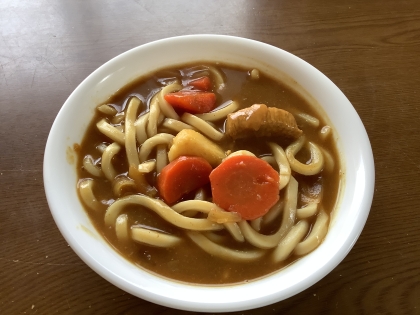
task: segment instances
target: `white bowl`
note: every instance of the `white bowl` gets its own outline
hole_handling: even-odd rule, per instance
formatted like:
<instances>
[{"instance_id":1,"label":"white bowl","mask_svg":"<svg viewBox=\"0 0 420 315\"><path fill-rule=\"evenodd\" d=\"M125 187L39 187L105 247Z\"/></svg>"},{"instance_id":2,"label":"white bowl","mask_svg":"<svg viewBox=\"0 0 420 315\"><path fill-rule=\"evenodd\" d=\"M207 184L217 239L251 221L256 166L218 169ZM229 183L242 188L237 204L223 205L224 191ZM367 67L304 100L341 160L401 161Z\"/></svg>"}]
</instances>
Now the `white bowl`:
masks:
<instances>
[{"instance_id":1,"label":"white bowl","mask_svg":"<svg viewBox=\"0 0 420 315\"><path fill-rule=\"evenodd\" d=\"M338 87L317 69L295 56L278 48L256 41L235 37L215 35L193 35L165 39L140 46L123 53L103 65L84 80L69 97L58 114L51 129L45 150L44 165L44 184L49 206L56 223L68 243L84 262L105 279L120 288L136 296L155 303L184 310L211 312L234 311L256 308L283 300L304 290L323 278L341 262L355 243L365 224L372 203L374 184L374 167L372 151L366 131L354 108ZM325 240L316 250L284 269L267 277L244 284L217 287L184 284L159 277L137 267L123 258L109 246L94 228L80 202L76 192L76 182L75 157L72 148L74 143L79 143L93 115L95 106L104 101L112 94L135 78L163 67L203 60L216 61L259 69L286 80L305 90L320 104L335 128L345 173L340 200Z\"/></svg>"}]
</instances>

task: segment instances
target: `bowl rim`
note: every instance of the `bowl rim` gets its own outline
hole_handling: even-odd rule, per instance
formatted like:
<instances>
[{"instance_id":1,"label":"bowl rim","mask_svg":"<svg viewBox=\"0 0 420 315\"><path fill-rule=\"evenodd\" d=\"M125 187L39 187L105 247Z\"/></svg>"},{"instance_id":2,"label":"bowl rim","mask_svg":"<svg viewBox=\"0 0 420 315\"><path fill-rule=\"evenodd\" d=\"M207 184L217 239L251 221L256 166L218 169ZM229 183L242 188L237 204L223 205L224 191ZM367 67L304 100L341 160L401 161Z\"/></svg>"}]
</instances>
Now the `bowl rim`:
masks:
<instances>
[{"instance_id":1,"label":"bowl rim","mask_svg":"<svg viewBox=\"0 0 420 315\"><path fill-rule=\"evenodd\" d=\"M154 303L174 308L192 311L221 312L228 311L236 311L255 308L271 304L290 297L310 287L329 273L342 261L354 245L358 238L366 222L372 201L374 189L374 164L372 150L367 133L355 109L337 86L316 68L298 57L277 47L254 40L238 37L223 35L198 34L200 35L189 35L166 38L135 47L113 58L94 71L86 78L78 86L70 95L58 113L50 130L45 149L43 169L44 185L48 203L54 219L61 233L71 247L82 260L97 273L113 284L127 292ZM345 107L346 119L351 119L355 121L356 137L360 142L358 154L357 174L356 179L360 187L357 191L360 195L354 203L359 205L359 209L351 209L354 220L349 233L342 245L331 255L332 259L320 264L317 272L307 275L304 281L289 279L291 284L286 291L279 292L271 288L275 284L270 279L274 279L273 275L244 284L229 285L221 287L184 284L162 278L150 274L144 275L148 281L164 282L167 288L193 290L203 294L209 294L220 297L223 301L195 301L191 299L182 300L164 292L150 292L147 287L141 287L137 284L124 278L117 273L106 268L89 253L66 225L57 198L58 189L56 171L51 166L56 155L57 139L60 129L60 123L66 119L68 108L72 106L75 95L83 94L92 82L102 82L105 74L111 71L116 71L117 65L123 60L144 50L152 50L156 47L166 47L177 43L206 42L234 43L234 45L253 46L279 54L302 69L311 73L332 89L334 96L342 100L341 106ZM233 289L247 287L246 290L239 289L241 293L257 289L260 284L270 288L268 295L260 294L255 298L242 297L232 302L223 300L223 296ZM299 80L300 85L310 84ZM147 273L145 270L139 273ZM215 295L215 291L220 292Z\"/></svg>"}]
</instances>

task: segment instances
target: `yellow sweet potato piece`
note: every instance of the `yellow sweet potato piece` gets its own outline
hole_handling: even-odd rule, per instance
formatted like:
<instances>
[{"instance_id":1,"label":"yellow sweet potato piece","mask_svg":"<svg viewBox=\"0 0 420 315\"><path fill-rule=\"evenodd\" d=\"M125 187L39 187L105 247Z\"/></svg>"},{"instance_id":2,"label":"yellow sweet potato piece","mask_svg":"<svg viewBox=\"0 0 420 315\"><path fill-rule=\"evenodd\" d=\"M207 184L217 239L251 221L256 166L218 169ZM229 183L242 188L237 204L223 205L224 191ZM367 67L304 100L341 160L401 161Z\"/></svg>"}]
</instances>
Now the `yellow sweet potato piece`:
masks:
<instances>
[{"instance_id":1,"label":"yellow sweet potato piece","mask_svg":"<svg viewBox=\"0 0 420 315\"><path fill-rule=\"evenodd\" d=\"M216 144L201 134L193 130L185 129L180 131L173 140L173 144L170 149L168 153L169 161L172 161L180 156L198 156L203 158L207 160L212 167L218 166L226 156L223 150Z\"/></svg>"}]
</instances>

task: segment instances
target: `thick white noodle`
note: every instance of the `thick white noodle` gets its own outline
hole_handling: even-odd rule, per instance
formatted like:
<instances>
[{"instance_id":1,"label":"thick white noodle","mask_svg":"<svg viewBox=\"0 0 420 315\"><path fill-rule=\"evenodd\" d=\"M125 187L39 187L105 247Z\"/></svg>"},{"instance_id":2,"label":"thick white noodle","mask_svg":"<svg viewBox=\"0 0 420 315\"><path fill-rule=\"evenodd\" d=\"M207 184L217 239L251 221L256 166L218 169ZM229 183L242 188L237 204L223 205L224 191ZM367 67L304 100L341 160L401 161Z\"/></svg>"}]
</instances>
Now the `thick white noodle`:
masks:
<instances>
[{"instance_id":1,"label":"thick white noodle","mask_svg":"<svg viewBox=\"0 0 420 315\"><path fill-rule=\"evenodd\" d=\"M104 104L97 107L97 110L102 113L106 115L114 116L114 115L118 113L118 111L113 107L108 104Z\"/></svg>"},{"instance_id":2,"label":"thick white noodle","mask_svg":"<svg viewBox=\"0 0 420 315\"><path fill-rule=\"evenodd\" d=\"M133 179L135 183L137 188L137 192L138 192L145 195L155 197L158 191L157 191L156 187L151 186L148 182L145 176L145 174L139 171L138 167L130 167L128 171L128 176Z\"/></svg>"},{"instance_id":3,"label":"thick white noodle","mask_svg":"<svg viewBox=\"0 0 420 315\"><path fill-rule=\"evenodd\" d=\"M216 141L218 141L222 139L224 135L224 134L217 130L208 123L202 119L194 115L188 113L185 113L181 116L181 120L190 125L194 127L203 134L212 139Z\"/></svg>"},{"instance_id":4,"label":"thick white noodle","mask_svg":"<svg viewBox=\"0 0 420 315\"><path fill-rule=\"evenodd\" d=\"M234 112L239 109L239 104L235 101L229 101L231 102L227 105L221 108L212 111L208 113L200 114L196 114L197 117L206 121L212 122L217 121L222 119L226 119L227 115Z\"/></svg>"},{"instance_id":5,"label":"thick white noodle","mask_svg":"<svg viewBox=\"0 0 420 315\"><path fill-rule=\"evenodd\" d=\"M214 232L202 232L203 235L211 241L215 243L220 243L224 242L227 238L227 236L225 235L221 235Z\"/></svg>"},{"instance_id":6,"label":"thick white noodle","mask_svg":"<svg viewBox=\"0 0 420 315\"><path fill-rule=\"evenodd\" d=\"M157 144L156 155L156 170L158 174L159 174L164 167L168 164L167 145L165 144L159 144L158 146Z\"/></svg>"},{"instance_id":7,"label":"thick white noodle","mask_svg":"<svg viewBox=\"0 0 420 315\"><path fill-rule=\"evenodd\" d=\"M141 103L140 99L136 97L132 97L129 102L126 113L125 124L125 148L129 166L133 166L137 168L140 162L139 161L136 142L136 129L134 125L136 118L138 109Z\"/></svg>"},{"instance_id":8,"label":"thick white noodle","mask_svg":"<svg viewBox=\"0 0 420 315\"><path fill-rule=\"evenodd\" d=\"M296 215L297 219L305 219L313 216L317 213L318 209L318 203L310 203L305 206L301 208L297 209L297 213Z\"/></svg>"},{"instance_id":9,"label":"thick white noodle","mask_svg":"<svg viewBox=\"0 0 420 315\"><path fill-rule=\"evenodd\" d=\"M305 122L309 125L313 127L318 127L320 123L318 119L308 114L304 113L300 113L295 115L296 117L300 118L300 120Z\"/></svg>"},{"instance_id":10,"label":"thick white noodle","mask_svg":"<svg viewBox=\"0 0 420 315\"><path fill-rule=\"evenodd\" d=\"M252 152L245 150L239 150L237 151L236 151L230 154L225 158L222 160L224 161L232 157L237 156L251 156L255 157L255 156Z\"/></svg>"},{"instance_id":11,"label":"thick white noodle","mask_svg":"<svg viewBox=\"0 0 420 315\"><path fill-rule=\"evenodd\" d=\"M165 118L162 124L162 126L171 130L173 130L177 132L179 132L184 129L191 129L195 130L195 128L183 122L169 118Z\"/></svg>"},{"instance_id":12,"label":"thick white noodle","mask_svg":"<svg viewBox=\"0 0 420 315\"><path fill-rule=\"evenodd\" d=\"M112 124L116 125L121 124L122 121L125 120L125 112L121 112L112 117L110 119L111 124Z\"/></svg>"},{"instance_id":13,"label":"thick white noodle","mask_svg":"<svg viewBox=\"0 0 420 315\"><path fill-rule=\"evenodd\" d=\"M157 130L158 135L160 133L164 133L171 134L175 136L177 135L178 131L176 131L172 129L161 126L159 126Z\"/></svg>"},{"instance_id":14,"label":"thick white noodle","mask_svg":"<svg viewBox=\"0 0 420 315\"><path fill-rule=\"evenodd\" d=\"M120 197L124 192L129 191L135 192L137 190L135 182L130 178L124 175L120 175L122 176L118 176L112 181L113 189L114 196Z\"/></svg>"},{"instance_id":15,"label":"thick white noodle","mask_svg":"<svg viewBox=\"0 0 420 315\"><path fill-rule=\"evenodd\" d=\"M333 170L335 166L335 162L330 152L327 150L321 147L319 147L322 152L324 159L324 169L328 171L332 171Z\"/></svg>"},{"instance_id":16,"label":"thick white noodle","mask_svg":"<svg viewBox=\"0 0 420 315\"><path fill-rule=\"evenodd\" d=\"M141 145L148 139L146 130L149 116L149 113L146 113L141 116L135 121L134 125L136 129L136 134L137 142L140 146Z\"/></svg>"},{"instance_id":17,"label":"thick white noodle","mask_svg":"<svg viewBox=\"0 0 420 315\"><path fill-rule=\"evenodd\" d=\"M328 125L326 125L322 127L320 131L320 138L323 140L325 140L331 135L332 131L331 127Z\"/></svg>"},{"instance_id":18,"label":"thick white noodle","mask_svg":"<svg viewBox=\"0 0 420 315\"><path fill-rule=\"evenodd\" d=\"M78 186L80 195L83 201L88 207L89 208L93 210L98 211L103 208L103 207L102 203L98 201L94 195L93 190L93 186L94 180L90 179L83 179L83 180L79 182Z\"/></svg>"},{"instance_id":19,"label":"thick white noodle","mask_svg":"<svg viewBox=\"0 0 420 315\"><path fill-rule=\"evenodd\" d=\"M284 200L279 200L263 217L262 223L265 225L272 223L275 220L279 217L282 212L284 208Z\"/></svg>"},{"instance_id":20,"label":"thick white noodle","mask_svg":"<svg viewBox=\"0 0 420 315\"><path fill-rule=\"evenodd\" d=\"M211 255L222 258L227 260L238 261L250 261L255 260L263 256L265 252L260 250L248 251L242 251L231 249L213 242L200 233L196 232L188 231L186 234L191 240L203 250Z\"/></svg>"},{"instance_id":21,"label":"thick white noodle","mask_svg":"<svg viewBox=\"0 0 420 315\"><path fill-rule=\"evenodd\" d=\"M102 133L109 138L118 143L122 145L125 145L125 137L124 133L119 130L115 127L106 122L105 119L101 119L96 125L100 132Z\"/></svg>"},{"instance_id":22,"label":"thick white noodle","mask_svg":"<svg viewBox=\"0 0 420 315\"><path fill-rule=\"evenodd\" d=\"M259 218L252 220L250 222L251 227L256 231L259 232L261 228L261 225L263 217L259 217Z\"/></svg>"},{"instance_id":23,"label":"thick white noodle","mask_svg":"<svg viewBox=\"0 0 420 315\"><path fill-rule=\"evenodd\" d=\"M319 245L325 237L327 233L328 227L328 223L329 217L324 211L320 211L310 233L305 240L299 243L296 247L294 251L295 255L304 255L312 251L319 246Z\"/></svg>"},{"instance_id":24,"label":"thick white noodle","mask_svg":"<svg viewBox=\"0 0 420 315\"><path fill-rule=\"evenodd\" d=\"M208 121L207 120L207 124L216 129L217 129L217 127L215 123Z\"/></svg>"},{"instance_id":25,"label":"thick white noodle","mask_svg":"<svg viewBox=\"0 0 420 315\"><path fill-rule=\"evenodd\" d=\"M223 224L227 230L233 238L235 240L239 242L244 242L245 240L245 239L239 226L236 222L228 222L230 223L225 223Z\"/></svg>"},{"instance_id":26,"label":"thick white noodle","mask_svg":"<svg viewBox=\"0 0 420 315\"><path fill-rule=\"evenodd\" d=\"M222 72L214 67L210 66L206 66L206 67L210 72L212 75L218 90L220 91L220 90L224 89L225 85L225 84Z\"/></svg>"},{"instance_id":27,"label":"thick white noodle","mask_svg":"<svg viewBox=\"0 0 420 315\"><path fill-rule=\"evenodd\" d=\"M324 160L323 155L320 149L314 143L310 142L306 143L309 147L311 154L311 162L308 164L304 164L297 160L295 156L303 146L306 141L305 135L300 137L300 138L288 146L285 151L287 159L288 159L291 169L296 172L303 175L314 175L319 173L322 169L324 164Z\"/></svg>"},{"instance_id":28,"label":"thick white noodle","mask_svg":"<svg viewBox=\"0 0 420 315\"><path fill-rule=\"evenodd\" d=\"M198 200L205 201L206 199L206 194L204 189L202 188L201 188L197 190L194 197L194 200ZM193 210L187 210L182 212L183 215L189 217L194 217L198 212L199 211Z\"/></svg>"},{"instance_id":29,"label":"thick white noodle","mask_svg":"<svg viewBox=\"0 0 420 315\"><path fill-rule=\"evenodd\" d=\"M103 153L101 163L102 171L107 179L111 181L117 176L117 171L116 173L115 169L112 164L112 158L121 150L121 146L118 143L114 142L107 147Z\"/></svg>"},{"instance_id":30,"label":"thick white noodle","mask_svg":"<svg viewBox=\"0 0 420 315\"><path fill-rule=\"evenodd\" d=\"M283 213L283 217L282 222L277 232L273 234L269 235L264 235L258 232L251 228L247 221L243 220L239 222L239 226L246 240L253 245L260 248L265 249L272 248L278 245L280 241L284 236L292 227L295 221L296 213L297 200L298 188L298 184L292 175L285 192L284 201L285 204Z\"/></svg>"},{"instance_id":31,"label":"thick white noodle","mask_svg":"<svg viewBox=\"0 0 420 315\"><path fill-rule=\"evenodd\" d=\"M132 226L131 231L131 236L133 240L139 243L145 244L158 247L173 247L181 242L181 238L176 236L156 231L147 229L140 227Z\"/></svg>"},{"instance_id":32,"label":"thick white noodle","mask_svg":"<svg viewBox=\"0 0 420 315\"><path fill-rule=\"evenodd\" d=\"M305 220L301 220L294 226L292 228L284 238L275 249L272 254L273 254L273 258L275 262L284 261L292 252L296 247L300 241L304 238L307 233L309 229L309 224Z\"/></svg>"},{"instance_id":33,"label":"thick white noodle","mask_svg":"<svg viewBox=\"0 0 420 315\"><path fill-rule=\"evenodd\" d=\"M268 144L277 163L279 168L279 188L280 190L284 188L289 182L291 175L291 168L288 160L284 151L282 147L277 144L273 142L268 142Z\"/></svg>"},{"instance_id":34,"label":"thick white noodle","mask_svg":"<svg viewBox=\"0 0 420 315\"><path fill-rule=\"evenodd\" d=\"M128 218L127 214L122 214L117 217L117 218L115 227L117 239L120 241L126 241L129 239L128 224Z\"/></svg>"},{"instance_id":35,"label":"thick white noodle","mask_svg":"<svg viewBox=\"0 0 420 315\"><path fill-rule=\"evenodd\" d=\"M157 134L157 131L158 119L161 113L161 110L158 103L157 92L152 98L150 102L150 106L149 115L147 126L147 135L149 138Z\"/></svg>"},{"instance_id":36,"label":"thick white noodle","mask_svg":"<svg viewBox=\"0 0 420 315\"><path fill-rule=\"evenodd\" d=\"M275 166L279 167L278 166L278 164L275 158L273 157L275 156L264 156L260 158L269 164L274 167Z\"/></svg>"},{"instance_id":37,"label":"thick white noodle","mask_svg":"<svg viewBox=\"0 0 420 315\"><path fill-rule=\"evenodd\" d=\"M102 176L102 171L95 163L92 156L90 155L86 155L83 159L83 166L86 171L93 176L100 177Z\"/></svg>"},{"instance_id":38,"label":"thick white noodle","mask_svg":"<svg viewBox=\"0 0 420 315\"><path fill-rule=\"evenodd\" d=\"M193 211L197 211L208 214L212 210L222 211L226 211L215 204L211 202L200 200L187 200L174 205L172 207L173 210L179 213L182 213L193 210ZM238 226L237 222L231 222L227 223L222 223L226 229L236 241L243 242L244 238L241 231Z\"/></svg>"},{"instance_id":39,"label":"thick white noodle","mask_svg":"<svg viewBox=\"0 0 420 315\"><path fill-rule=\"evenodd\" d=\"M150 138L145 141L140 149L139 156L140 162L142 162L146 161L150 153L154 147L160 144L164 144L168 146L169 148L172 144L172 141L174 137L174 136L170 134L160 133Z\"/></svg>"},{"instance_id":40,"label":"thick white noodle","mask_svg":"<svg viewBox=\"0 0 420 315\"><path fill-rule=\"evenodd\" d=\"M223 226L210 221L206 219L198 219L185 217L177 212L160 200L143 195L131 195L117 199L113 204L111 204L106 211L104 220L106 226L113 226L117 217L122 211L125 206L130 205L139 205L147 208L153 211L171 224L184 229L205 231L206 230L219 230L223 228Z\"/></svg>"},{"instance_id":41,"label":"thick white noodle","mask_svg":"<svg viewBox=\"0 0 420 315\"><path fill-rule=\"evenodd\" d=\"M141 173L149 173L153 171L155 169L156 165L156 161L154 160L148 160L150 161L146 161L140 164L139 163L138 170Z\"/></svg>"},{"instance_id":42,"label":"thick white noodle","mask_svg":"<svg viewBox=\"0 0 420 315\"><path fill-rule=\"evenodd\" d=\"M101 143L97 145L96 148L101 154L103 153L108 145L105 143Z\"/></svg>"},{"instance_id":43,"label":"thick white noodle","mask_svg":"<svg viewBox=\"0 0 420 315\"><path fill-rule=\"evenodd\" d=\"M215 209L221 211L225 211L214 203L202 200L196 199L192 200L188 200L180 202L172 206L173 210L179 213L184 213L185 211L194 210L207 214L213 209Z\"/></svg>"},{"instance_id":44,"label":"thick white noodle","mask_svg":"<svg viewBox=\"0 0 420 315\"><path fill-rule=\"evenodd\" d=\"M294 225L296 217L297 204L298 192L298 183L295 178L291 175L289 183L285 192L284 199L284 205L282 223L281 228L284 228L287 232Z\"/></svg>"},{"instance_id":45,"label":"thick white noodle","mask_svg":"<svg viewBox=\"0 0 420 315\"><path fill-rule=\"evenodd\" d=\"M179 120L179 116L175 111L173 107L164 99L164 96L169 93L180 90L182 89L182 85L181 85L177 83L173 83L166 86L159 92L158 93L158 103L160 107L161 110L166 117L171 118L177 120Z\"/></svg>"},{"instance_id":46,"label":"thick white noodle","mask_svg":"<svg viewBox=\"0 0 420 315\"><path fill-rule=\"evenodd\" d=\"M124 133L124 128L125 130L124 125L117 125L113 127L118 131L122 133Z\"/></svg>"},{"instance_id":47,"label":"thick white noodle","mask_svg":"<svg viewBox=\"0 0 420 315\"><path fill-rule=\"evenodd\" d=\"M161 111L160 113L157 120L157 124L158 126L164 121L165 117L165 116Z\"/></svg>"}]
</instances>

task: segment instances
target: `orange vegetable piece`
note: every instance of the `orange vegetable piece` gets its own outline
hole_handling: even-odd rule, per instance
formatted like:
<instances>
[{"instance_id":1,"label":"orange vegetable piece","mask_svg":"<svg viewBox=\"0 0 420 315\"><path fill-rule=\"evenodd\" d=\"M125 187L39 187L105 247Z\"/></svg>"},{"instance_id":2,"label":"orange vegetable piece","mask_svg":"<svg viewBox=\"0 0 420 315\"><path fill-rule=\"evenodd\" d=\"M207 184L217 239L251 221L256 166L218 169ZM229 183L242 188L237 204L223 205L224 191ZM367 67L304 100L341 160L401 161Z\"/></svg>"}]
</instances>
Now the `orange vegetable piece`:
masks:
<instances>
[{"instance_id":1,"label":"orange vegetable piece","mask_svg":"<svg viewBox=\"0 0 420 315\"><path fill-rule=\"evenodd\" d=\"M158 176L157 183L158 190L161 197L167 204L172 204L179 200L182 196L199 188L209 182L209 174L211 173L212 169L211 165L203 157L189 156L181 156L174 160L163 168Z\"/></svg>"},{"instance_id":2,"label":"orange vegetable piece","mask_svg":"<svg viewBox=\"0 0 420 315\"><path fill-rule=\"evenodd\" d=\"M239 155L233 156L225 160L216 168L211 172L210 177L211 187L213 198L213 202L225 210L238 213L246 220L252 220L262 216L279 200L279 174L266 162L256 157L252 156Z\"/></svg>"},{"instance_id":3,"label":"orange vegetable piece","mask_svg":"<svg viewBox=\"0 0 420 315\"><path fill-rule=\"evenodd\" d=\"M206 113L211 111L215 106L216 100L216 96L214 93L210 92L191 90L180 90L182 91L166 94L164 97L167 102L176 109L182 110L192 114Z\"/></svg>"},{"instance_id":4,"label":"orange vegetable piece","mask_svg":"<svg viewBox=\"0 0 420 315\"><path fill-rule=\"evenodd\" d=\"M188 85L192 86L197 89L205 91L207 91L211 89L211 82L209 78L210 77L205 76L204 77L200 77L200 78L189 81Z\"/></svg>"}]
</instances>

